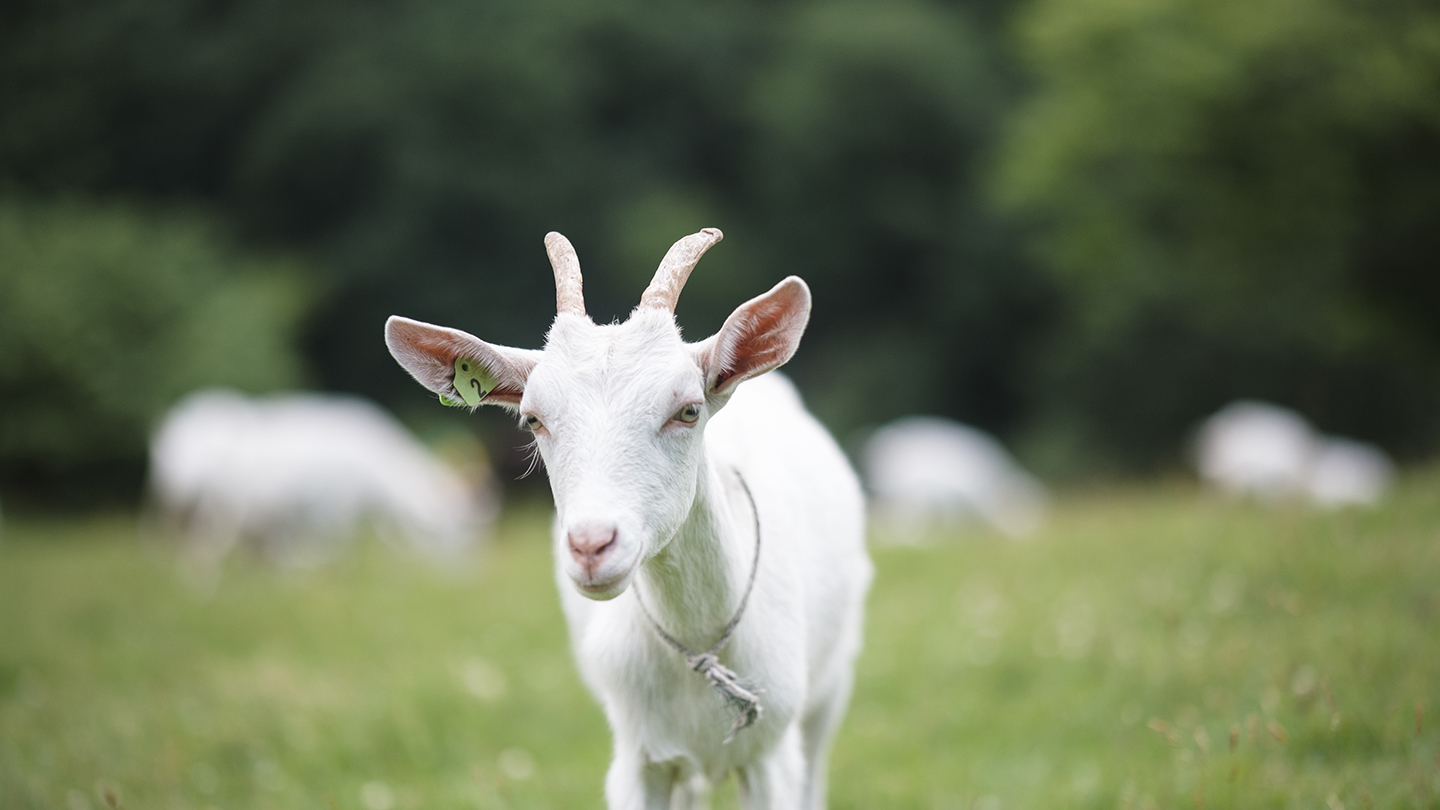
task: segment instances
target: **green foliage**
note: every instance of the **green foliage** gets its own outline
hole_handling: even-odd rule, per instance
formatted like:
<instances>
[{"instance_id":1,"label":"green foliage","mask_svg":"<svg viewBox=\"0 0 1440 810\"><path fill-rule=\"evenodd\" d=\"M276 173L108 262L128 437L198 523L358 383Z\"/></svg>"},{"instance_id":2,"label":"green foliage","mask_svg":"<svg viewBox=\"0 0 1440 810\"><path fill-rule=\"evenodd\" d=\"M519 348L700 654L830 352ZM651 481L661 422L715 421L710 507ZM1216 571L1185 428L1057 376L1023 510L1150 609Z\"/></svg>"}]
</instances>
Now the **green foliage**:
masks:
<instances>
[{"instance_id":1,"label":"green foliage","mask_svg":"<svg viewBox=\"0 0 1440 810\"><path fill-rule=\"evenodd\" d=\"M992 45L998 3L963 7L937 2L581 2L577 0L440 0L343 4L320 0L219 4L182 0L93 0L65 13L36 3L0 30L0 67L14 82L0 88L18 114L0 122L0 171L25 187L123 188L209 199L251 239L305 246L332 269L331 295L316 316L310 348L323 385L364 391L399 406L421 402L420 393L376 346L376 326L393 313L454 325L499 342L537 346L553 313L553 292L540 238L552 228L566 233L580 250L590 311L601 322L627 314L670 242L703 226L721 226L728 236L690 283L678 315L693 338L713 332L733 307L793 272L805 275L819 296L806 348L793 368L839 428L918 409L954 413L998 427L1014 423L1021 410L1018 356L1046 309L1046 286L1019 258L1014 239L983 203L971 165L988 142L1012 86ZM850 384L857 377L887 380L884 398Z\"/></svg>"},{"instance_id":2,"label":"green foliage","mask_svg":"<svg viewBox=\"0 0 1440 810\"><path fill-rule=\"evenodd\" d=\"M678 313L692 338L711 333L734 306L792 272L812 283L817 304L804 347L790 368L821 415L841 433L907 412L935 412L975 422L1083 469L1107 460L1133 468L1173 459L1194 420L1238 395L1296 405L1325 429L1380 441L1413 457L1440 445L1440 275L1432 271L1440 242L1440 26L1434 6L1418 0L1363 5L1339 0L973 0L641 2L637 0L378 0L361 4L321 0L87 0L58 4L26 0L0 8L0 181L26 193L158 198L215 212L250 246L300 248L326 268L325 296L307 324L306 350L322 386L364 392L406 412L431 405L378 346L376 326L393 313L456 326L497 342L535 347L553 315L551 281L539 240L555 228L580 249L590 311L601 323L626 314L670 242L705 225L728 233L691 281Z\"/></svg>"},{"instance_id":3,"label":"green foliage","mask_svg":"<svg viewBox=\"0 0 1440 810\"><path fill-rule=\"evenodd\" d=\"M793 368L823 418L839 428L916 412L948 413L997 429L1010 428L1027 415L1022 397L1023 357L1051 305L1049 285L1019 258L1017 234L988 209L975 182L1012 89L990 29L965 9L934 3L910 2L889 4L837 3L804 6L787 20L786 42L755 82L754 199L776 264L809 279L818 297L803 359Z\"/></svg>"},{"instance_id":4,"label":"green foliage","mask_svg":"<svg viewBox=\"0 0 1440 810\"><path fill-rule=\"evenodd\" d=\"M831 808L1306 807L1435 808L1440 801L1437 657L1435 570L1440 564L1440 476L1433 470L1405 479L1392 502L1373 512L1302 512L1220 502L1180 487L1112 490L1061 500L1048 528L1022 544L977 532L940 538L928 548L880 547L854 701L831 760ZM524 808L598 807L611 744L603 716L576 677L555 592L545 510L515 510L482 559L442 572L370 543L363 552L296 581L237 558L213 594L191 592L162 555L145 553L129 520L8 524L0 552L0 800L6 808L101 807L108 786L126 807L323 808ZM715 804L735 807L732 787Z\"/></svg>"},{"instance_id":5,"label":"green foliage","mask_svg":"<svg viewBox=\"0 0 1440 810\"><path fill-rule=\"evenodd\" d=\"M177 397L200 386L223 384L256 391L294 385L302 378L294 339L304 297L295 265L244 257L216 236L213 227L193 218L144 214L126 207L69 203L41 204L10 200L0 204L0 412L0 478L8 487L34 490L60 482L78 486L95 475L115 475L133 492L151 424Z\"/></svg>"},{"instance_id":6,"label":"green foliage","mask_svg":"<svg viewBox=\"0 0 1440 810\"><path fill-rule=\"evenodd\" d=\"M1044 257L1066 286L1072 316L1050 369L1052 390L1042 395L1055 409L1095 429L1106 444L1134 460L1174 441L1196 418L1236 395L1261 396L1301 407L1326 427L1378 438L1411 452L1434 447L1440 403L1440 331L1431 306L1440 296L1434 258L1440 250L1440 158L1440 12L1427 3L1271 2L1166 0L1148 3L1039 0L1020 15L1021 51L1038 84L1016 113L995 184L1003 200L1039 223Z\"/></svg>"}]
</instances>

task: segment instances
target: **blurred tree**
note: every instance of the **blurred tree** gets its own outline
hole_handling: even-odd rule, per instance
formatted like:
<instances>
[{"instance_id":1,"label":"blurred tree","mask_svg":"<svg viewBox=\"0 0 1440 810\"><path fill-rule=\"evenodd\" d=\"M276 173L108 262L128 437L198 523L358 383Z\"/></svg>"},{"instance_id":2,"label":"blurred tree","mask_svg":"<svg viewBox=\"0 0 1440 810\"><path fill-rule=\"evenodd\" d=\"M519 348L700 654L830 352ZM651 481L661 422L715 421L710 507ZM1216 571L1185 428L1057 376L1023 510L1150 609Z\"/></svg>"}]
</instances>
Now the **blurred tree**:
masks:
<instances>
[{"instance_id":1,"label":"blurred tree","mask_svg":"<svg viewBox=\"0 0 1440 810\"><path fill-rule=\"evenodd\" d=\"M551 280L539 239L550 229L563 230L580 249L591 313L600 321L625 316L672 240L710 224L729 234L692 281L678 313L693 337L713 331L733 307L791 272L803 274L817 291L816 319L793 371L837 430L915 410L946 413L1004 430L1024 415L1022 358L1049 307L1049 283L1021 260L1014 235L987 208L976 180L1014 86L995 47L1009 2L682 2L559 0L377 0L358 5L324 0L88 0L60 5L29 1L0 10L0 100L13 113L0 120L0 176L32 193L72 189L209 201L251 244L304 246L328 267L327 295L309 325L308 351L322 385L369 393L403 409L428 403L382 350L379 324L393 312L463 327L492 340L534 347L553 314Z\"/></svg>"},{"instance_id":2,"label":"blurred tree","mask_svg":"<svg viewBox=\"0 0 1440 810\"><path fill-rule=\"evenodd\" d=\"M1012 435L1020 428L1134 465L1171 455L1195 419L1235 396L1260 396L1300 407L1325 426L1417 452L1434 445L1440 410L1440 321L1429 314L1440 284L1433 270L1440 173L1435 9L1411 0L1364 7L1328 0L1029 3L1019 16L1020 49L1035 84L1026 96L1002 45L1013 1L677 2L653 0L414 0L344 4L329 0L80 0L66 5L23 0L0 11L0 182L29 195L114 195L216 211L250 247L301 247L321 261L327 295L307 323L307 352L323 386L366 392L402 409L430 406L381 349L378 324L391 312L457 325L499 342L536 346L550 317L551 288L539 236L559 228L579 246L596 319L622 318L670 241L707 224L729 233L692 281L678 313L694 337L713 331L734 305L792 271L810 280L818 300L807 345L791 369L838 432L914 410L948 414ZM985 179L1033 231L1022 231L981 192ZM1021 246L1039 233L1044 275Z\"/></svg>"},{"instance_id":3,"label":"blurred tree","mask_svg":"<svg viewBox=\"0 0 1440 810\"><path fill-rule=\"evenodd\" d=\"M1028 415L1022 389L1026 352L1052 306L1050 287L1021 257L1016 233L986 205L980 181L998 126L1015 90L984 17L960 6L925 2L839 3L801 5L783 16L785 41L757 77L751 99L753 157L746 166L762 233L770 236L771 265L801 273L816 287L811 354L795 371L817 398L816 407L834 426L878 422L916 411L946 414L1004 432Z\"/></svg>"},{"instance_id":4,"label":"blurred tree","mask_svg":"<svg viewBox=\"0 0 1440 810\"><path fill-rule=\"evenodd\" d=\"M1038 86L1017 112L994 183L999 197L1039 227L1042 255L1064 286L1068 317L1048 351L1051 360L1034 393L1048 408L1044 430L1127 463L1146 462L1175 447L1198 418L1235 396L1260 397L1298 407L1328 429L1380 440L1406 456L1435 450L1440 424L1440 278L1434 258L1440 254L1440 8L1429 2L1348 3L1341 0L1160 0L1142 3L1105 0L1037 0L1019 18L1023 56Z\"/></svg>"},{"instance_id":5,"label":"blurred tree","mask_svg":"<svg viewBox=\"0 0 1440 810\"><path fill-rule=\"evenodd\" d=\"M217 236L213 228L196 218L140 214L131 208L67 203L38 204L11 199L0 203L0 414L0 487L27 495L75 497L138 491L147 435L154 420L179 396L199 386L223 384L254 391L296 385L303 377L294 342L305 296L297 266L281 261L246 258Z\"/></svg>"}]
</instances>

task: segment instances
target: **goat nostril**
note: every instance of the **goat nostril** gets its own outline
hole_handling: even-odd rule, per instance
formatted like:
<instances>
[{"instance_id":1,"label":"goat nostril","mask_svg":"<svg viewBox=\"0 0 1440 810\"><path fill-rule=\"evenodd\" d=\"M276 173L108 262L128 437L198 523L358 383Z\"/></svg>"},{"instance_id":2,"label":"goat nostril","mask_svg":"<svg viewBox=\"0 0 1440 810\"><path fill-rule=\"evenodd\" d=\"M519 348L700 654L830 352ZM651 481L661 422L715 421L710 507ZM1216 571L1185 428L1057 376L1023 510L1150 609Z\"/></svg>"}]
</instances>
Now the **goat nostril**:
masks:
<instances>
[{"instance_id":1,"label":"goat nostril","mask_svg":"<svg viewBox=\"0 0 1440 810\"><path fill-rule=\"evenodd\" d=\"M579 562L586 565L592 565L615 545L618 531L612 527L587 525L568 532L568 543L572 556Z\"/></svg>"}]
</instances>

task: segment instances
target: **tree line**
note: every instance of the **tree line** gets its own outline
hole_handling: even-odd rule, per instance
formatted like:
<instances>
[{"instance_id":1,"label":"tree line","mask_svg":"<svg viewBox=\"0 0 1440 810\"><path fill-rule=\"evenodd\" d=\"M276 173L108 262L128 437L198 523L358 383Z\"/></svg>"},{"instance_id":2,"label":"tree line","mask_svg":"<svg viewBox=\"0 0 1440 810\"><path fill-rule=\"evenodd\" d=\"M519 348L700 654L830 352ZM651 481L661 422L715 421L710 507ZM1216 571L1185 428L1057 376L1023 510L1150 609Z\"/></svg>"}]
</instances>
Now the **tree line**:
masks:
<instances>
[{"instance_id":1,"label":"tree line","mask_svg":"<svg viewBox=\"0 0 1440 810\"><path fill-rule=\"evenodd\" d=\"M1440 273L1440 11L1425 2L1169 0L1127 5L1088 0L829 2L494 0L84 0L63 4L21 0L0 10L0 482L0 488L86 480L111 491L136 484L149 422L185 385L222 383L258 390L305 385L370 394L416 420L434 418L382 348L379 325L392 312L456 326L497 342L537 347L554 309L542 234L560 229L577 245L595 318L623 318L671 241L708 225L727 232L690 281L677 315L692 339L711 333L735 304L794 272L815 289L813 326L790 370L816 410L842 437L907 412L947 414L1000 433L1044 472L1136 471L1174 464L1196 419L1238 395L1298 406L1325 429L1380 441L1406 457L1434 451L1440 426ZM39 313L70 313L62 330Z\"/></svg>"}]
</instances>

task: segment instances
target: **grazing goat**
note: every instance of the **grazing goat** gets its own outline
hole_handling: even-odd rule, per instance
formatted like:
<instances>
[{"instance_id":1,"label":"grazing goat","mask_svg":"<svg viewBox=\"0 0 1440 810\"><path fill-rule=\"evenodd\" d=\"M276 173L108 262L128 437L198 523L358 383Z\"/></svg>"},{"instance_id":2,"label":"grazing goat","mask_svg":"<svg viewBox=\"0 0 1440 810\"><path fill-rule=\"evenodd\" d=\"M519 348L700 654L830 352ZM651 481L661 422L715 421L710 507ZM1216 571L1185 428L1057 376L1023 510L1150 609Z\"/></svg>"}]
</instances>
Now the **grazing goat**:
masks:
<instances>
[{"instance_id":1,"label":"grazing goat","mask_svg":"<svg viewBox=\"0 0 1440 810\"><path fill-rule=\"evenodd\" d=\"M189 560L203 576L211 577L233 547L242 540L253 543L274 563L292 566L320 561L368 520L386 536L396 536L427 555L449 561L479 539L495 510L489 489L472 487L457 471L439 461L402 426L379 407L356 397L296 393L253 399L223 388L191 393L167 413L151 439L150 487L162 511L187 531Z\"/></svg>"},{"instance_id":2,"label":"grazing goat","mask_svg":"<svg viewBox=\"0 0 1440 810\"><path fill-rule=\"evenodd\" d=\"M735 310L715 336L694 344L683 342L672 313L682 287L700 256L722 236L710 228L676 242L627 322L597 326L585 312L578 259L568 240L552 232L545 240L557 284L557 314L541 351L494 346L460 331L392 316L385 336L391 353L421 384L450 402L498 404L518 412L547 468L557 511L553 530L557 577L577 663L584 679L603 705L613 732L614 756L604 788L611 810L705 806L710 785L734 772L745 808L823 808L828 748L849 700L871 567L864 545L863 499L857 479L838 447L781 376L753 379L791 359L808 319L811 297L805 282L793 276Z\"/></svg>"},{"instance_id":3,"label":"grazing goat","mask_svg":"<svg viewBox=\"0 0 1440 810\"><path fill-rule=\"evenodd\" d=\"M1322 507L1373 506L1381 501L1391 486L1394 475L1394 466L1388 455L1377 446L1344 438L1320 437L1317 443L1306 484L1308 494L1312 502Z\"/></svg>"},{"instance_id":4,"label":"grazing goat","mask_svg":"<svg viewBox=\"0 0 1440 810\"><path fill-rule=\"evenodd\" d=\"M896 541L918 541L927 531L977 518L1013 538L1033 532L1044 519L1048 497L1044 486L1017 463L997 440L980 430L949 419L930 416L908 416L878 428L865 445L864 466L877 522Z\"/></svg>"},{"instance_id":5,"label":"grazing goat","mask_svg":"<svg viewBox=\"0 0 1440 810\"><path fill-rule=\"evenodd\" d=\"M1230 495L1254 497L1268 503L1305 497L1320 507L1372 506L1380 502L1389 488L1394 474L1393 464L1383 450L1371 444L1317 434L1306 419L1294 411L1263 402L1236 401L1205 420L1197 436L1197 468L1202 479Z\"/></svg>"},{"instance_id":6,"label":"grazing goat","mask_svg":"<svg viewBox=\"0 0 1440 810\"><path fill-rule=\"evenodd\" d=\"M1301 415L1291 410L1261 402L1237 401L1208 418L1199 432L1197 447L1197 466L1200 477L1230 495L1250 496L1267 501L1283 500L1303 494L1315 439L1311 426Z\"/></svg>"}]
</instances>

